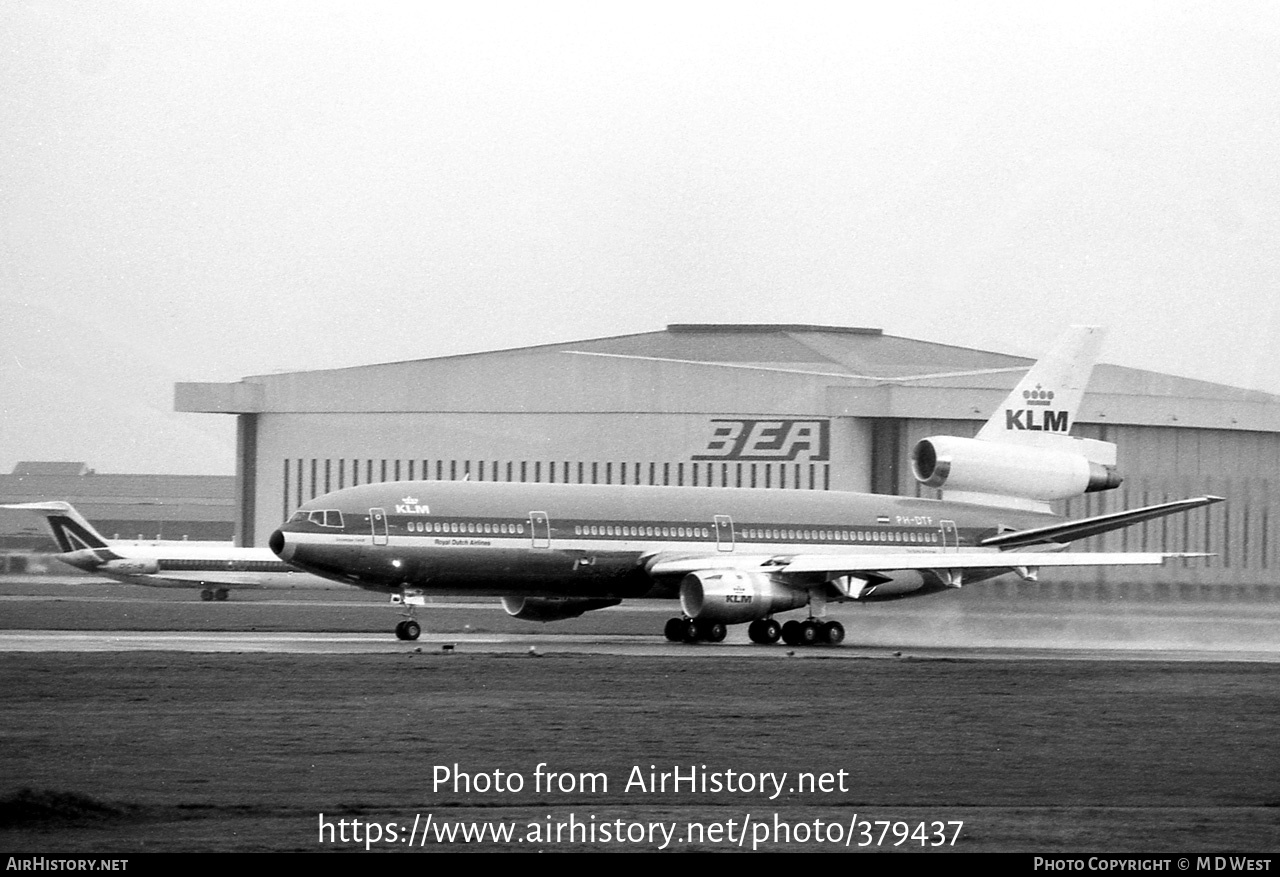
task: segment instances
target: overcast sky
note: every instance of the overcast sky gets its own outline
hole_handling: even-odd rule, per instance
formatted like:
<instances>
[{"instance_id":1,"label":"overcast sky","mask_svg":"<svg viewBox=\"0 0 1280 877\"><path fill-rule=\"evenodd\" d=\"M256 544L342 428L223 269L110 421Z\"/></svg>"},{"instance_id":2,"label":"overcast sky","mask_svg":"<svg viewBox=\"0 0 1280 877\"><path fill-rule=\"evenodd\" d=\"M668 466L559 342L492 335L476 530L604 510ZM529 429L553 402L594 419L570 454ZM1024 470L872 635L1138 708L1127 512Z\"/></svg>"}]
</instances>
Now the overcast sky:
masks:
<instances>
[{"instance_id":1,"label":"overcast sky","mask_svg":"<svg viewBox=\"0 0 1280 877\"><path fill-rule=\"evenodd\" d=\"M25 459L81 459L103 472L232 473L233 417L173 413L172 383L419 358L660 329L670 322L796 322L879 327L892 334L1034 356L1070 323L1108 326L1102 360L1280 393L1277 298L1280 269L1280 7L1271 2L558 4L10 2L0 11L0 472Z\"/></svg>"}]
</instances>

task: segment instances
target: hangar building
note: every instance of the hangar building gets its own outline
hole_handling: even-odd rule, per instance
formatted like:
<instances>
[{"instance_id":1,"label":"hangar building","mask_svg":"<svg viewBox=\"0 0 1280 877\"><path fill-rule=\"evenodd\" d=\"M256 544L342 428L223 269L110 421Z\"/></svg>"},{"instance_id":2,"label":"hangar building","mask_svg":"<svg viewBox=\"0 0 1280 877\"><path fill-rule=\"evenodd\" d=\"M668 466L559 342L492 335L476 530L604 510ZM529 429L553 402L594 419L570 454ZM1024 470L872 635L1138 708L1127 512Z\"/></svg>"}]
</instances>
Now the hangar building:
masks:
<instances>
[{"instance_id":1,"label":"hangar building","mask_svg":"<svg viewBox=\"0 0 1280 877\"><path fill-rule=\"evenodd\" d=\"M373 481L455 479L851 491L936 497L936 491L916 485L907 458L912 445L929 434L972 436L1034 361L1025 358L886 335L879 329L796 325L675 325L663 331L475 354L346 368L248 377L235 383L181 383L176 386L176 410L238 416L236 504L240 544L264 545L271 531L304 501L332 490ZM1127 582L1262 586L1272 582L1280 543L1271 489L1280 483L1280 396L1128 368L1101 364L1096 367L1073 434L1117 443L1122 487L1060 504L1062 514L1083 516L1207 493L1224 495L1229 502L1088 540L1090 550L1217 551L1215 560L1178 561L1157 569L1053 571L1056 582L1099 583L1120 575Z\"/></svg>"}]
</instances>

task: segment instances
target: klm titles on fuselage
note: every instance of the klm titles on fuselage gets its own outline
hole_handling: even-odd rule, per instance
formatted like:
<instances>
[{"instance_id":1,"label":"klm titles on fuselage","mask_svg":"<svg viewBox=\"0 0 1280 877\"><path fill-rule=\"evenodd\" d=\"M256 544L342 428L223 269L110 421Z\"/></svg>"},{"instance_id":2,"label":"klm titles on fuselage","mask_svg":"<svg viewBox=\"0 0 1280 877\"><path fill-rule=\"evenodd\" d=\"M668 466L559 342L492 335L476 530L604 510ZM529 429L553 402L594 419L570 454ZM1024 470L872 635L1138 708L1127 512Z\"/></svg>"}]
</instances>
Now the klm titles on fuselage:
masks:
<instances>
[{"instance_id":1,"label":"klm titles on fuselage","mask_svg":"<svg viewBox=\"0 0 1280 877\"><path fill-rule=\"evenodd\" d=\"M425 504L420 504L417 497L407 496L402 499L400 504L395 505L395 514L407 514L430 515L429 506Z\"/></svg>"},{"instance_id":2,"label":"klm titles on fuselage","mask_svg":"<svg viewBox=\"0 0 1280 877\"><path fill-rule=\"evenodd\" d=\"M1006 410L1006 430L1015 430L1053 432L1066 434L1069 430L1069 417L1066 411L1020 409L1022 410Z\"/></svg>"}]
</instances>

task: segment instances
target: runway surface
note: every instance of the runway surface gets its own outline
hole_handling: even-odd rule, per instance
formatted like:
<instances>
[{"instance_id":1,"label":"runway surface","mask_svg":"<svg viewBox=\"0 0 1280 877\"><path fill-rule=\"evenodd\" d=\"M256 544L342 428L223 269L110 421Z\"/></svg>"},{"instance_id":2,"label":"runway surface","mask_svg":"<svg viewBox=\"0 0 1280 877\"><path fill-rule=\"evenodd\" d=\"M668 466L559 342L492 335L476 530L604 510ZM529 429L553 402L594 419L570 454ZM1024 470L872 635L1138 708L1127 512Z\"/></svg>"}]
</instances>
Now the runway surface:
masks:
<instances>
[{"instance_id":1,"label":"runway surface","mask_svg":"<svg viewBox=\"0 0 1280 877\"><path fill-rule=\"evenodd\" d=\"M380 595L352 589L233 592L229 602L204 602L195 591L144 588L84 578L27 577L0 581L0 652L101 652L168 651L200 653L313 654L479 653L500 654L585 654L677 657L696 661L710 656L749 659L790 658L841 660L881 658L1220 661L1280 662L1280 600L1163 602L1144 600L999 599L978 589L892 603L831 606L827 615L844 623L848 637L841 646L760 646L749 643L745 625L732 625L725 643L691 645L667 642L661 633L664 619L679 612L675 601L632 601L578 618L544 624L510 618L495 600L468 602L439 600L416 611L424 633L418 641L398 641L390 631L403 612Z\"/></svg>"},{"instance_id":2,"label":"runway surface","mask_svg":"<svg viewBox=\"0 0 1280 877\"><path fill-rule=\"evenodd\" d=\"M430 816L450 824L541 825L569 819L693 825L757 818L794 825L861 819L963 823L954 850L1035 853L1266 850L1280 849L1280 775L1268 741L1276 737L1280 600L1078 600L1028 592L1029 600L972 590L889 604L835 607L849 637L840 647L755 646L738 625L723 644L668 644L660 632L676 603L640 601L547 625L511 618L494 602L433 602L416 613L425 631L417 642L398 641L390 631L400 613L379 596L353 590L233 593L229 602L202 602L196 594L89 582L0 582L0 665L5 677L0 803L17 817L0 828L0 846L65 853L168 851L318 851L318 813L384 823ZM778 797L683 788L637 793L625 787L635 768L846 773L849 788ZM577 776L599 773L612 781L608 792L547 797L531 785L518 795L434 786L435 767L533 776L538 764ZM509 843L431 842L430 850L608 850L620 847L573 838ZM812 851L820 847L780 835L763 849ZM708 851L736 846L687 840L672 849Z\"/></svg>"},{"instance_id":3,"label":"runway surface","mask_svg":"<svg viewBox=\"0 0 1280 877\"><path fill-rule=\"evenodd\" d=\"M0 652L119 652L164 651L206 653L353 655L431 652L454 654L584 654L678 658L693 660L712 658L860 660L874 659L959 660L1102 660L1200 662L1234 661L1280 663L1280 652L1253 650L1212 650L948 647L904 646L890 651L883 647L845 645L798 647L726 643L714 644L673 644L653 635L567 635L425 634L415 642L401 642L388 635L284 632L183 632L34 630L30 631L0 631Z\"/></svg>"}]
</instances>

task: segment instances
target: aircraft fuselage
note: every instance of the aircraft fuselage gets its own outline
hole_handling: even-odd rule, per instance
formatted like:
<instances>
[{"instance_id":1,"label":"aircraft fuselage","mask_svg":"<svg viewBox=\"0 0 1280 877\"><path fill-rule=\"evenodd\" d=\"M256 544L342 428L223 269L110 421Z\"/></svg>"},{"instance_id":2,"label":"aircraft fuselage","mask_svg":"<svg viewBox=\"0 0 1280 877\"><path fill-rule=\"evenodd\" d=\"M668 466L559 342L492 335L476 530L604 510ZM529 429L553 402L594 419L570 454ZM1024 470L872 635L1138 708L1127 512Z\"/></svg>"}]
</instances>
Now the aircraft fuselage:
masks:
<instances>
[{"instance_id":1,"label":"aircraft fuselage","mask_svg":"<svg viewBox=\"0 0 1280 877\"><path fill-rule=\"evenodd\" d=\"M271 546L283 560L309 572L374 590L393 591L408 587L425 593L590 598L674 596L681 577L650 573L652 559L705 558L710 568L722 559L727 566L744 557L876 552L943 554L975 549L981 539L1007 529L1020 529L1059 520L1053 515L963 503L846 492L478 482L393 482L353 488L306 502L272 537Z\"/></svg>"}]
</instances>

